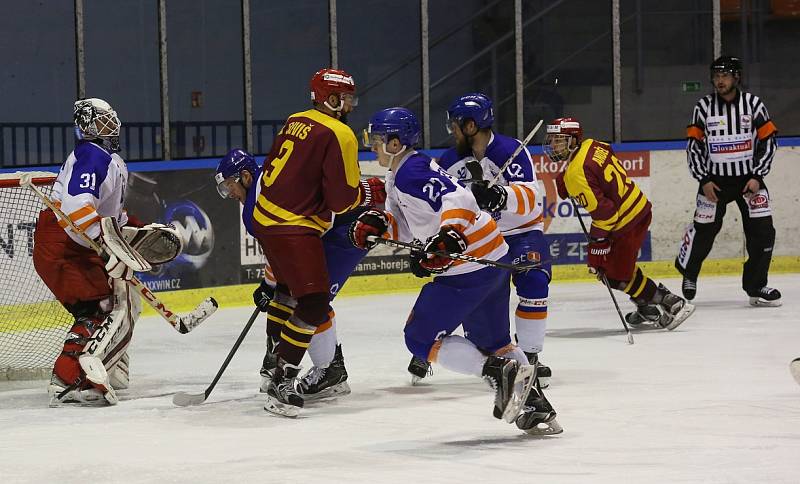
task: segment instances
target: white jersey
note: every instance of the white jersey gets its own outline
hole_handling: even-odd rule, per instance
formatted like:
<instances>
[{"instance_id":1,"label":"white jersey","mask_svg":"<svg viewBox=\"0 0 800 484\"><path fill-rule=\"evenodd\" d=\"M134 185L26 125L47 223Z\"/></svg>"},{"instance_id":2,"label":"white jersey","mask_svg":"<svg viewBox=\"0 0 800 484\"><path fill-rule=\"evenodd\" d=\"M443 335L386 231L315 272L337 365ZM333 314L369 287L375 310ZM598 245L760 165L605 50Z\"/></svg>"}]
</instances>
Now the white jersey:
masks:
<instances>
[{"instance_id":1,"label":"white jersey","mask_svg":"<svg viewBox=\"0 0 800 484\"><path fill-rule=\"evenodd\" d=\"M507 203L505 210L492 213L503 235L513 235L534 230L543 231L543 210L542 203L543 193L537 180L533 162L527 148L523 148L500 176L497 183L508 192ZM521 143L519 140L503 135L492 133L483 159L478 161L482 170L483 179L490 180L494 178L508 159ZM451 148L445 151L438 161L439 165L450 174L461 180L469 179L473 176L466 167L467 161L475 160L474 156L464 157L458 155L455 149Z\"/></svg>"},{"instance_id":2,"label":"white jersey","mask_svg":"<svg viewBox=\"0 0 800 484\"><path fill-rule=\"evenodd\" d=\"M110 153L100 146L89 141L78 141L77 145L61 167L53 188L51 197L64 213L82 230L92 239L96 239L100 234L100 218L105 217L115 217L121 227L129 221L123 206L128 177L128 170L122 158L115 153ZM59 220L59 224L75 242L85 247L89 246L81 237L73 232L66 222Z\"/></svg>"},{"instance_id":3,"label":"white jersey","mask_svg":"<svg viewBox=\"0 0 800 484\"><path fill-rule=\"evenodd\" d=\"M508 247L495 222L489 214L481 211L471 193L443 170L427 155L413 151L401 159L396 170L388 172L385 179L387 195L386 210L390 222L388 232L391 239L407 242L424 242L438 233L443 225L455 226L467 240L466 255L497 261L508 252ZM476 271L486 266L471 262L456 261L443 275L450 276Z\"/></svg>"}]
</instances>

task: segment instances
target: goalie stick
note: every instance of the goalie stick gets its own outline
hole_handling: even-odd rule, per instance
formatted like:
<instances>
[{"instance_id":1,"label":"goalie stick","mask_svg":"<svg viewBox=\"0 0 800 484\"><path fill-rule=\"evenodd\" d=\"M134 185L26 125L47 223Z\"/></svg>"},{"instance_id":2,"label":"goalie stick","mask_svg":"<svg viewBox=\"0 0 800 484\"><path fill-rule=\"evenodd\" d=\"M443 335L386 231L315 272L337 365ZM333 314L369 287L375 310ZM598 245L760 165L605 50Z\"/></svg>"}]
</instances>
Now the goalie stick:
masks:
<instances>
[{"instance_id":1,"label":"goalie stick","mask_svg":"<svg viewBox=\"0 0 800 484\"><path fill-rule=\"evenodd\" d=\"M425 251L422 246L390 239L384 239L371 235L366 237L368 241L398 248L410 249L412 253L417 252L421 252L457 260L477 263L483 265L492 266L514 271L526 271L540 267L540 263L526 264L511 264L479 258L465 254L436 250L438 251Z\"/></svg>"},{"instance_id":2,"label":"goalie stick","mask_svg":"<svg viewBox=\"0 0 800 484\"><path fill-rule=\"evenodd\" d=\"M634 345L634 339L629 327L621 311L615 296L604 272L599 271L600 276L602 281L606 287L617 311L627 336L627 341L629 345ZM590 241L589 233L579 213L578 206L574 200L570 197L570 201L575 211L576 216L578 219L587 242Z\"/></svg>"},{"instance_id":3,"label":"goalie stick","mask_svg":"<svg viewBox=\"0 0 800 484\"><path fill-rule=\"evenodd\" d=\"M199 405L206 401L224 372L251 328L257 316L260 312L259 308L256 308L221 366L213 380L203 393L196 394L192 394L185 392L179 392L173 395L173 404L181 407Z\"/></svg>"},{"instance_id":4,"label":"goalie stick","mask_svg":"<svg viewBox=\"0 0 800 484\"><path fill-rule=\"evenodd\" d=\"M189 314L180 316L167 308L147 286L134 276L127 283L140 294L151 307L182 335L188 333L215 312L219 306L213 297L206 298L193 310ZM33 183L33 177L28 174L23 174L20 178L20 185L28 188L41 199L43 203L55 213L59 219L63 220L71 227L73 231L86 241L89 246L99 254L104 250L98 244L87 235L42 192Z\"/></svg>"}]
</instances>

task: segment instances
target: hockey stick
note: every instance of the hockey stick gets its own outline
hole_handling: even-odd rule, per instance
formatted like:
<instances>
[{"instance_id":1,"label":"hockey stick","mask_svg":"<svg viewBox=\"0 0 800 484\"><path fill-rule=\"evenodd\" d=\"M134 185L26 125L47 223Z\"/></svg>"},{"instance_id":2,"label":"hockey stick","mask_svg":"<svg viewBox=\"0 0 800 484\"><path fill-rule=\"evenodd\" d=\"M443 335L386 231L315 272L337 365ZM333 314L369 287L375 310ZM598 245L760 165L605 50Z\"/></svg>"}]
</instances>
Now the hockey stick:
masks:
<instances>
[{"instance_id":1,"label":"hockey stick","mask_svg":"<svg viewBox=\"0 0 800 484\"><path fill-rule=\"evenodd\" d=\"M126 282L135 289L156 312L181 334L188 333L215 312L219 306L212 296L204 300L193 310L189 314L180 316L168 309L155 295L150 289L134 276ZM55 213L58 218L66 222L76 234L80 236L92 249L101 254L103 249L82 230L65 214L37 187L33 183L32 176L25 174L20 177L20 185L29 188L41 199L43 203Z\"/></svg>"},{"instance_id":2,"label":"hockey stick","mask_svg":"<svg viewBox=\"0 0 800 484\"><path fill-rule=\"evenodd\" d=\"M524 272L536 268L540 267L540 263L528 264L509 264L476 257L465 254L443 251L424 251L422 246L390 239L385 239L370 235L366 237L368 241L386 245L392 247L408 249L413 253L420 252L467 262L472 262L484 265L496 267L514 271Z\"/></svg>"},{"instance_id":3,"label":"hockey stick","mask_svg":"<svg viewBox=\"0 0 800 484\"><path fill-rule=\"evenodd\" d=\"M192 394L184 392L179 392L173 395L173 404L181 407L197 405L201 404L206 401L229 364L241 344L245 338L257 317L260 312L260 308L256 308L218 371L211 383L203 393L196 394Z\"/></svg>"},{"instance_id":4,"label":"hockey stick","mask_svg":"<svg viewBox=\"0 0 800 484\"><path fill-rule=\"evenodd\" d=\"M606 287L617 311L627 336L627 341L630 345L634 344L634 339L629 327L621 311L615 296L609 284L607 277L603 271L599 271L600 276L602 281ZM578 206L572 198L569 199L573 207L587 241L590 242L590 239L588 231L582 219L578 210Z\"/></svg>"},{"instance_id":5,"label":"hockey stick","mask_svg":"<svg viewBox=\"0 0 800 484\"><path fill-rule=\"evenodd\" d=\"M540 120L521 143L515 150L508 159L503 165L500 170L489 183L488 186L491 187L495 185L499 179L501 175L509 166L516 157L527 145L538 131L543 124L543 120Z\"/></svg>"}]
</instances>

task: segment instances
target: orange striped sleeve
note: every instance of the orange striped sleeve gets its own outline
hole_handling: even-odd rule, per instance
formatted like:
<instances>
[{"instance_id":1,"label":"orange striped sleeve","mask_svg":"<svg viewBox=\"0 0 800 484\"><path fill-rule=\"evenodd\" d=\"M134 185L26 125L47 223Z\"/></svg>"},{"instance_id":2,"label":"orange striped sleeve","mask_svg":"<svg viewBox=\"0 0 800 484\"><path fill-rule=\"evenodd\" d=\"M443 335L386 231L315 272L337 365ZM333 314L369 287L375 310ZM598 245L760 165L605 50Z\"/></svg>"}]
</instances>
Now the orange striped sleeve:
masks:
<instances>
[{"instance_id":1,"label":"orange striped sleeve","mask_svg":"<svg viewBox=\"0 0 800 484\"><path fill-rule=\"evenodd\" d=\"M100 221L102 217L96 216L88 220L88 221L84 222L79 225L77 225L80 230L84 232L93 224Z\"/></svg>"},{"instance_id":2,"label":"orange striped sleeve","mask_svg":"<svg viewBox=\"0 0 800 484\"><path fill-rule=\"evenodd\" d=\"M517 209L515 213L522 216L525 212L525 200L524 195L520 187L514 184L510 185L510 186L515 194L517 201Z\"/></svg>"},{"instance_id":3,"label":"orange striped sleeve","mask_svg":"<svg viewBox=\"0 0 800 484\"><path fill-rule=\"evenodd\" d=\"M465 227L474 224L476 219L476 213L466 209L462 209L451 209L443 212L441 218L441 225L458 225ZM456 220L461 220L467 223L460 223ZM447 221L452 219L454 221Z\"/></svg>"},{"instance_id":4,"label":"orange striped sleeve","mask_svg":"<svg viewBox=\"0 0 800 484\"><path fill-rule=\"evenodd\" d=\"M532 210L534 206L535 207L536 202L536 198L535 193L530 187L523 185L521 185L520 188L526 195L529 202L529 206Z\"/></svg>"}]
</instances>

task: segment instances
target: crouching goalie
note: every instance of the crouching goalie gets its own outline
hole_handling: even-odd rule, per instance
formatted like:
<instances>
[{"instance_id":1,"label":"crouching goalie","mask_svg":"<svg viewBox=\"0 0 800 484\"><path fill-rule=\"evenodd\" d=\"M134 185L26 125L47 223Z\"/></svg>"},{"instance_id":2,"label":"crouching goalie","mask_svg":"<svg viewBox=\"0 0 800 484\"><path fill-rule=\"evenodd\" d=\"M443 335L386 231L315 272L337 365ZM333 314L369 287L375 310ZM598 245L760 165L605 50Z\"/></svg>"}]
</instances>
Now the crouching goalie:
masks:
<instances>
[{"instance_id":1,"label":"crouching goalie","mask_svg":"<svg viewBox=\"0 0 800 484\"><path fill-rule=\"evenodd\" d=\"M168 262L181 253L183 242L175 227L159 224L142 225L130 219L123 208L128 175L126 164L118 154L120 121L112 107L101 99L79 99L74 106L76 145L60 169L51 196L61 215L48 208L40 213L34 237L33 264L39 276L75 320L65 339L63 349L55 362L49 390L50 404L115 405L118 400L115 390L127 388L129 360L127 353L135 323L141 311L141 300L126 282L136 271L149 270L151 266ZM95 240L104 249L100 255L90 247L84 236ZM72 224L61 218L70 218Z\"/></svg>"}]
</instances>

